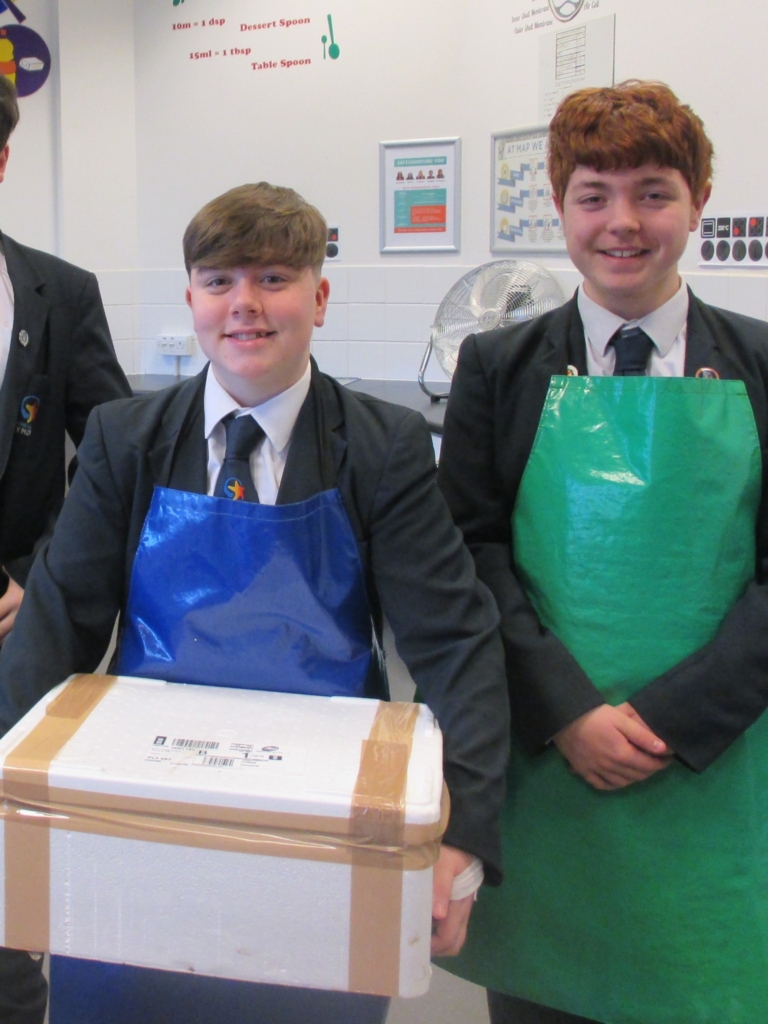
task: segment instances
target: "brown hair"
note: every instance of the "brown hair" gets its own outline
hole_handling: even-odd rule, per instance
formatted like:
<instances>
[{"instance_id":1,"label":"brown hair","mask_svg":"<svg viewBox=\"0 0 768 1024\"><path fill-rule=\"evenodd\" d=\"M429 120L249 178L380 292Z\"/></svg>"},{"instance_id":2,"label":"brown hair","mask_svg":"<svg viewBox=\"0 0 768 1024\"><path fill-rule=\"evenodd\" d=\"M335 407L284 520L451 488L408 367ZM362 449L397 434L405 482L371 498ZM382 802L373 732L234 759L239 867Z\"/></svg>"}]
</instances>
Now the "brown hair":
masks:
<instances>
[{"instance_id":1,"label":"brown hair","mask_svg":"<svg viewBox=\"0 0 768 1024\"><path fill-rule=\"evenodd\" d=\"M686 105L681 104L670 88L659 82L630 80L613 87L581 89L564 98L557 109L550 125L548 163L548 170L555 199L562 204L570 177L577 166L585 166L600 171L639 167L647 163L679 170L689 186L694 203L700 201L711 178L713 149L700 118Z\"/></svg>"},{"instance_id":2,"label":"brown hair","mask_svg":"<svg viewBox=\"0 0 768 1024\"><path fill-rule=\"evenodd\" d=\"M183 242L184 259L188 273L195 267L225 268L255 264L280 264L297 269L311 268L319 274L324 260L327 241L327 225L321 214L292 189L261 182L236 187L209 202L195 215L185 231Z\"/></svg>"},{"instance_id":3,"label":"brown hair","mask_svg":"<svg viewBox=\"0 0 768 1024\"><path fill-rule=\"evenodd\" d=\"M0 74L0 150L4 149L11 134L19 121L19 110L16 90L14 85L7 76Z\"/></svg>"}]
</instances>

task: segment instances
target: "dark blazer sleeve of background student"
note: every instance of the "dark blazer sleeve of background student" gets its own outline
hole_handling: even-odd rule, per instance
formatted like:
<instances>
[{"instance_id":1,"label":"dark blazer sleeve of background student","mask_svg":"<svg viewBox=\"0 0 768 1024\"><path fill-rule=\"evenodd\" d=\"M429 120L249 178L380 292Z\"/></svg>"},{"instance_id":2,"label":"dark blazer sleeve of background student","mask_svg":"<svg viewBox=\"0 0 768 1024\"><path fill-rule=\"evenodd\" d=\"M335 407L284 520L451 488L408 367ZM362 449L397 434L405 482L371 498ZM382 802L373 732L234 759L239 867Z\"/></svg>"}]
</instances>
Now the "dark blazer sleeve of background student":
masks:
<instances>
[{"instance_id":1,"label":"dark blazer sleeve of background student","mask_svg":"<svg viewBox=\"0 0 768 1024\"><path fill-rule=\"evenodd\" d=\"M278 502L302 501L323 489L310 400L323 404L338 485L354 529L375 616L381 608L390 620L399 650L443 730L445 772L453 806L446 842L483 859L489 882L500 879L501 859L496 817L503 800L509 723L497 613L488 590L477 583L472 563L436 486L434 455L424 419L399 407L350 395L314 370L312 388L295 428ZM106 650L116 615L126 604L133 560L154 485L205 492L206 448L203 432L202 375L158 396L103 406L93 412L80 453L80 465L50 544L43 548L30 575L25 599L0 661L0 726L8 728L53 686L72 672L94 670Z\"/></svg>"},{"instance_id":2,"label":"dark blazer sleeve of background student","mask_svg":"<svg viewBox=\"0 0 768 1024\"><path fill-rule=\"evenodd\" d=\"M557 731L603 702L600 694L558 637L543 627L515 575L510 517L534 439L551 375L565 373L569 363L586 373L584 339L575 299L530 324L468 338L463 344L447 410L440 467L440 484L476 562L479 577L489 586L499 605L514 729L531 753L542 748ZM768 326L762 322L706 306L691 295L685 374L692 375L701 365L715 368L723 378L744 380L750 397L763 456L763 495L757 523L755 580L727 616L713 641L641 689L630 702L653 731L668 743L681 761L698 772L708 767L768 706Z\"/></svg>"},{"instance_id":3,"label":"dark blazer sleeve of background student","mask_svg":"<svg viewBox=\"0 0 768 1024\"><path fill-rule=\"evenodd\" d=\"M64 450L66 432L77 447L82 439L90 409L102 402L131 395L129 386L115 354L95 276L60 259L22 245L5 235L2 243L14 292L14 321L7 367L0 396L0 561L18 584L24 587L36 551L51 534L64 497L65 483ZM31 423L24 423L21 403L30 398L37 401L37 412Z\"/></svg>"}]
</instances>

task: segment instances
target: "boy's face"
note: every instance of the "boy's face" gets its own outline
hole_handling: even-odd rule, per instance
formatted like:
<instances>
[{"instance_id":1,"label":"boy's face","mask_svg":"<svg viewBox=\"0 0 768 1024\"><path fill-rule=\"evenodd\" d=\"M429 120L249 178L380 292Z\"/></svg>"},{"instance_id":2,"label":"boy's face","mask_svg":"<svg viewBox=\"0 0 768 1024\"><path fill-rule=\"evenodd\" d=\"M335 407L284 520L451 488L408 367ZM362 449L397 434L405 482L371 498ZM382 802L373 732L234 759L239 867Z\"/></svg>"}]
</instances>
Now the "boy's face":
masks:
<instances>
[{"instance_id":1,"label":"boy's face","mask_svg":"<svg viewBox=\"0 0 768 1024\"><path fill-rule=\"evenodd\" d=\"M708 187L699 204L694 202L685 179L677 169L647 164L637 168L601 171L578 165L569 180L562 204L556 204L562 218L568 252L574 264L584 277L584 289L591 299L624 319L637 319L655 310L675 294L679 286L677 264L686 246L689 233L697 228L703 207L709 195Z\"/></svg>"},{"instance_id":2,"label":"boy's face","mask_svg":"<svg viewBox=\"0 0 768 1024\"><path fill-rule=\"evenodd\" d=\"M329 292L328 280L317 277L312 268L298 270L280 265L248 266L220 269L192 268L186 299L192 311L195 330L202 350L210 360L216 378L226 391L242 405L247 407L259 404L282 392L300 379L307 366L313 327L323 325Z\"/></svg>"}]
</instances>

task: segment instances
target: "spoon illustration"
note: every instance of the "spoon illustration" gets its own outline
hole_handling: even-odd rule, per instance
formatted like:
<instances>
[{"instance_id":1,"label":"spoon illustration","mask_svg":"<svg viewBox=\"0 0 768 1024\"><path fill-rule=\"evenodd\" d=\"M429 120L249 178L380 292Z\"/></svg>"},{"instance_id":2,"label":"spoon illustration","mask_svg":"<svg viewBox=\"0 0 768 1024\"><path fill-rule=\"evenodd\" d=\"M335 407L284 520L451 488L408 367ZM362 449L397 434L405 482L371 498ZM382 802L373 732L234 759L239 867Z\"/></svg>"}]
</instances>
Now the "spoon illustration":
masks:
<instances>
[{"instance_id":1,"label":"spoon illustration","mask_svg":"<svg viewBox=\"0 0 768 1024\"><path fill-rule=\"evenodd\" d=\"M331 43L328 49L328 54L331 59L334 60L338 58L340 54L340 47L335 43L334 38L332 19L330 13L327 17L329 27Z\"/></svg>"},{"instance_id":2,"label":"spoon illustration","mask_svg":"<svg viewBox=\"0 0 768 1024\"><path fill-rule=\"evenodd\" d=\"M323 43L324 56L324 59L326 59L326 49L327 37L324 33L321 38L321 42Z\"/></svg>"}]
</instances>

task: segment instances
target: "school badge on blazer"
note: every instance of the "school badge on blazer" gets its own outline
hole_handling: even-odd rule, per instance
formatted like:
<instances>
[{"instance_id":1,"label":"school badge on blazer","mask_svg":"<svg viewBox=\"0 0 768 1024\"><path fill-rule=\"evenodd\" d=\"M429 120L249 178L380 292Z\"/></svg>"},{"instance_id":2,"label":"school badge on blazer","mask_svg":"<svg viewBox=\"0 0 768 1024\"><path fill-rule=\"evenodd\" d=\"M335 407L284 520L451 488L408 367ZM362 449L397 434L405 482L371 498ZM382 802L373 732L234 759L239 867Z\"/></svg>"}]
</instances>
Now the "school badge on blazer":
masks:
<instances>
[{"instance_id":1,"label":"school badge on blazer","mask_svg":"<svg viewBox=\"0 0 768 1024\"><path fill-rule=\"evenodd\" d=\"M31 435L32 431L32 425L37 417L40 406L40 401L39 397L33 395L29 395L24 397L20 405L19 416L15 429L16 434L27 437Z\"/></svg>"}]
</instances>

